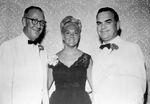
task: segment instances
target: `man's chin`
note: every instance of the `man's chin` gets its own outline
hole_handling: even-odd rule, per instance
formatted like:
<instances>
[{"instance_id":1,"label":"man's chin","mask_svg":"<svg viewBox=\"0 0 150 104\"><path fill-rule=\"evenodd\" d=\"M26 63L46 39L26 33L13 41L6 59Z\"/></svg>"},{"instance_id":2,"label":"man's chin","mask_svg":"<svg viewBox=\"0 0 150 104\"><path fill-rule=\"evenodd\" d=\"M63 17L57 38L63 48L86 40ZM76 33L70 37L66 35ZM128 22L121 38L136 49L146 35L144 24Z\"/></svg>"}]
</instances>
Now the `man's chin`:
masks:
<instances>
[{"instance_id":1,"label":"man's chin","mask_svg":"<svg viewBox=\"0 0 150 104\"><path fill-rule=\"evenodd\" d=\"M36 36L37 37L32 37L32 39L34 42L37 38L38 40L39 35L38 37Z\"/></svg>"},{"instance_id":2,"label":"man's chin","mask_svg":"<svg viewBox=\"0 0 150 104\"><path fill-rule=\"evenodd\" d=\"M35 32L34 40L35 39L37 39L40 35L40 33L39 32Z\"/></svg>"}]
</instances>

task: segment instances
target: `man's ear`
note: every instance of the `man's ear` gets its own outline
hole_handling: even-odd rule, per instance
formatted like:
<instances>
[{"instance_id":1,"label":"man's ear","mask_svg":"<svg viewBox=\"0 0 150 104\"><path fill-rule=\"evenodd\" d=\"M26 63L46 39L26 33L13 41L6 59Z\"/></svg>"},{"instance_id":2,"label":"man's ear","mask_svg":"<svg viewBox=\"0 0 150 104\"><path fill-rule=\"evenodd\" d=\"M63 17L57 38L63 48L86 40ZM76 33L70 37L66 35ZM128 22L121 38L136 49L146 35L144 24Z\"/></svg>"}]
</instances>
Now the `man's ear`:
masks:
<instances>
[{"instance_id":1,"label":"man's ear","mask_svg":"<svg viewBox=\"0 0 150 104\"><path fill-rule=\"evenodd\" d=\"M22 24L24 28L26 25L26 20L23 16L22 20Z\"/></svg>"},{"instance_id":2,"label":"man's ear","mask_svg":"<svg viewBox=\"0 0 150 104\"><path fill-rule=\"evenodd\" d=\"M120 21L118 21L117 24L117 32L120 28Z\"/></svg>"}]
</instances>

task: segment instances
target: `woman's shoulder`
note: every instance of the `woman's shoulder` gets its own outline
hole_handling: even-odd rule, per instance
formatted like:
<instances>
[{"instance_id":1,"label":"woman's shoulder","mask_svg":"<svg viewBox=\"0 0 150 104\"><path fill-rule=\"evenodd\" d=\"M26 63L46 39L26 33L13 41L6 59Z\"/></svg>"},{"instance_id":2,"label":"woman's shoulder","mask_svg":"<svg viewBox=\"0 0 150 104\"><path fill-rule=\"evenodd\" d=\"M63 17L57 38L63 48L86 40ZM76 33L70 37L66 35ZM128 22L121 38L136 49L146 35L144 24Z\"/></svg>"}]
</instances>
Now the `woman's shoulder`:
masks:
<instances>
[{"instance_id":1,"label":"woman's shoulder","mask_svg":"<svg viewBox=\"0 0 150 104\"><path fill-rule=\"evenodd\" d=\"M85 57L91 58L91 55L87 53L82 51L83 50L79 50L81 54Z\"/></svg>"},{"instance_id":2,"label":"woman's shoulder","mask_svg":"<svg viewBox=\"0 0 150 104\"><path fill-rule=\"evenodd\" d=\"M63 54L63 50L62 50L58 52L57 51L56 56L60 57L58 56L61 56Z\"/></svg>"}]
</instances>

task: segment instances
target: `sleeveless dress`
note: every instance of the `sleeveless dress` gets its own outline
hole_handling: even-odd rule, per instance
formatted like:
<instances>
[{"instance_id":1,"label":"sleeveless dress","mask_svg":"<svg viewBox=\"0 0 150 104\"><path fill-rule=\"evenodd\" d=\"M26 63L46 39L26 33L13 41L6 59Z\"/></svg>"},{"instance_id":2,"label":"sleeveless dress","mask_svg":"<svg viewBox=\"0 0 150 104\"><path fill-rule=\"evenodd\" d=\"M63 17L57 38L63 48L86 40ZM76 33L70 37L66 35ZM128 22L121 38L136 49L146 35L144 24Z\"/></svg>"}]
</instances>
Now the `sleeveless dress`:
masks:
<instances>
[{"instance_id":1,"label":"sleeveless dress","mask_svg":"<svg viewBox=\"0 0 150 104\"><path fill-rule=\"evenodd\" d=\"M60 61L58 63L53 69L53 76L55 83L56 89L52 94L49 100L50 100L50 104L91 104L91 102L90 98L88 94L85 90L85 85L87 77L87 70L90 60L91 56L85 53L83 53L69 68Z\"/></svg>"}]
</instances>

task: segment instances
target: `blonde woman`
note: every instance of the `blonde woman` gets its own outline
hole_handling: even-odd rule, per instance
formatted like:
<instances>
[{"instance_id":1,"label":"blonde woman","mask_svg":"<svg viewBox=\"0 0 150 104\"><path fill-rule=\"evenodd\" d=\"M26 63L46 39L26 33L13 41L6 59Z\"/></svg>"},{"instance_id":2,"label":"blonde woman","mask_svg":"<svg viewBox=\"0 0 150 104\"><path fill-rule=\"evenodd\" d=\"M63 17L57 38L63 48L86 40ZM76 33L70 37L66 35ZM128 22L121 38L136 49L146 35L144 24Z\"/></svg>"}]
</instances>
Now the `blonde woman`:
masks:
<instances>
[{"instance_id":1,"label":"blonde woman","mask_svg":"<svg viewBox=\"0 0 150 104\"><path fill-rule=\"evenodd\" d=\"M82 28L80 20L75 18L71 16L68 16L64 18L60 24L60 26L62 37L63 45L64 43L64 48L55 55L59 58L57 59L56 57L56 65L50 65L49 74L48 73L49 79L48 84L48 88L49 90L51 86L53 81L55 81L56 90L53 92L50 98L50 104L91 104L91 102L90 98L88 94L85 90L85 83L87 79L91 87L91 74L92 60L91 56L86 53L85 53L78 49L78 45L80 40L81 27Z\"/></svg>"}]
</instances>

